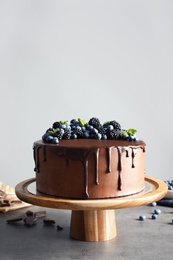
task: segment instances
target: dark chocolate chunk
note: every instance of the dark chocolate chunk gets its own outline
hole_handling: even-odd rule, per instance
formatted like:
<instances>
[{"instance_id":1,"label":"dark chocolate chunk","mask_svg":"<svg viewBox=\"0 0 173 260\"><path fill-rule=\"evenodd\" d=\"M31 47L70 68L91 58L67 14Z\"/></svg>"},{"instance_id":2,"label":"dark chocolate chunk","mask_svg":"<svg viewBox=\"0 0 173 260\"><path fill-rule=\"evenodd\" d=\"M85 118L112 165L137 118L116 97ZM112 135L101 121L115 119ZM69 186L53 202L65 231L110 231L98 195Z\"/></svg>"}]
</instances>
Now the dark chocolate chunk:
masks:
<instances>
[{"instance_id":1,"label":"dark chocolate chunk","mask_svg":"<svg viewBox=\"0 0 173 260\"><path fill-rule=\"evenodd\" d=\"M34 216L38 218L43 217L46 215L46 211L42 211L34 213Z\"/></svg>"},{"instance_id":2,"label":"dark chocolate chunk","mask_svg":"<svg viewBox=\"0 0 173 260\"><path fill-rule=\"evenodd\" d=\"M8 224L9 223L12 223L16 222L24 220L23 221L26 219L26 216L27 218L26 214L22 214L24 215L17 216L6 220Z\"/></svg>"},{"instance_id":3,"label":"dark chocolate chunk","mask_svg":"<svg viewBox=\"0 0 173 260\"><path fill-rule=\"evenodd\" d=\"M34 213L32 211L28 210L27 212L26 210L26 215L29 216L33 216Z\"/></svg>"},{"instance_id":4,"label":"dark chocolate chunk","mask_svg":"<svg viewBox=\"0 0 173 260\"><path fill-rule=\"evenodd\" d=\"M63 230L63 227L60 227L58 224L57 226L57 230Z\"/></svg>"},{"instance_id":5,"label":"dark chocolate chunk","mask_svg":"<svg viewBox=\"0 0 173 260\"><path fill-rule=\"evenodd\" d=\"M51 219L44 219L43 222L45 225L54 225L55 223L55 221Z\"/></svg>"}]
</instances>

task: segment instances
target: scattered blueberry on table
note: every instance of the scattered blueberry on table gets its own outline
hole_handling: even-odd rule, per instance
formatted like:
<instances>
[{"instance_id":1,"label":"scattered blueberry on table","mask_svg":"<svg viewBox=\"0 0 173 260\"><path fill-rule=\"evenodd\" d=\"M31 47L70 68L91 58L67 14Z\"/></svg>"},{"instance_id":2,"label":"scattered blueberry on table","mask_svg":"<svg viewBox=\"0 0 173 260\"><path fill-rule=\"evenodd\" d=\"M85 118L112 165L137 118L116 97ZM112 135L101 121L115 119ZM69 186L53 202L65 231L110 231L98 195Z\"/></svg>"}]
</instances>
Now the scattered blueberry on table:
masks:
<instances>
[{"instance_id":1,"label":"scattered blueberry on table","mask_svg":"<svg viewBox=\"0 0 173 260\"><path fill-rule=\"evenodd\" d=\"M139 218L139 220L144 221L146 218L146 216L144 215L140 215Z\"/></svg>"},{"instance_id":2,"label":"scattered blueberry on table","mask_svg":"<svg viewBox=\"0 0 173 260\"><path fill-rule=\"evenodd\" d=\"M152 219L157 219L158 215L161 214L161 210L158 208L156 208L152 214Z\"/></svg>"},{"instance_id":3,"label":"scattered blueberry on table","mask_svg":"<svg viewBox=\"0 0 173 260\"><path fill-rule=\"evenodd\" d=\"M153 219L157 219L158 215L161 214L161 209L157 208L155 208L153 213L152 214L151 218ZM146 216L144 215L140 215L139 218L140 221L144 221L146 218ZM155 207L156 205L157 207L157 202L153 202L150 204L148 204ZM173 219L172 222L173 224Z\"/></svg>"},{"instance_id":4,"label":"scattered blueberry on table","mask_svg":"<svg viewBox=\"0 0 173 260\"><path fill-rule=\"evenodd\" d=\"M157 206L157 202L152 202L150 205L154 207Z\"/></svg>"},{"instance_id":5,"label":"scattered blueberry on table","mask_svg":"<svg viewBox=\"0 0 173 260\"><path fill-rule=\"evenodd\" d=\"M153 212L152 217L152 219L157 219L158 215L159 214L154 214Z\"/></svg>"},{"instance_id":6,"label":"scattered blueberry on table","mask_svg":"<svg viewBox=\"0 0 173 260\"><path fill-rule=\"evenodd\" d=\"M167 184L168 188L168 190L173 190L173 180L166 180L165 183Z\"/></svg>"},{"instance_id":7,"label":"scattered blueberry on table","mask_svg":"<svg viewBox=\"0 0 173 260\"><path fill-rule=\"evenodd\" d=\"M161 210L158 208L154 210L154 214L158 214L157 215L161 214Z\"/></svg>"}]
</instances>

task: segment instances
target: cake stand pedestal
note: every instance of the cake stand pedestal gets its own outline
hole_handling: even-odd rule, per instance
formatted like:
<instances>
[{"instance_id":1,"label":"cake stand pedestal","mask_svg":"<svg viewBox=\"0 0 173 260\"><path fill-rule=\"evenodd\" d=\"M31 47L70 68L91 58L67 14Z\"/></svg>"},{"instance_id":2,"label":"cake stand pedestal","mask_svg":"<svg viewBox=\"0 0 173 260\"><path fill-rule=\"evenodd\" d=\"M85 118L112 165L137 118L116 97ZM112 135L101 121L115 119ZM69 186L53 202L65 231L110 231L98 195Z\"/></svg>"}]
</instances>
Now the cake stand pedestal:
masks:
<instances>
[{"instance_id":1,"label":"cake stand pedestal","mask_svg":"<svg viewBox=\"0 0 173 260\"><path fill-rule=\"evenodd\" d=\"M71 210L70 236L75 239L79 240L88 241L106 241L115 238L117 233L116 230L115 209L130 208L149 204L149 203L157 201L161 199L166 195L167 191L167 184L161 180L151 177L145 177L145 182L148 187L144 192L137 195L112 199L84 200L65 199L44 195L36 192L36 187L34 192L29 191L29 187L34 183L36 179L34 178L26 180L18 184L15 188L16 195L19 199L28 203L44 207L62 209L67 210Z\"/></svg>"}]
</instances>

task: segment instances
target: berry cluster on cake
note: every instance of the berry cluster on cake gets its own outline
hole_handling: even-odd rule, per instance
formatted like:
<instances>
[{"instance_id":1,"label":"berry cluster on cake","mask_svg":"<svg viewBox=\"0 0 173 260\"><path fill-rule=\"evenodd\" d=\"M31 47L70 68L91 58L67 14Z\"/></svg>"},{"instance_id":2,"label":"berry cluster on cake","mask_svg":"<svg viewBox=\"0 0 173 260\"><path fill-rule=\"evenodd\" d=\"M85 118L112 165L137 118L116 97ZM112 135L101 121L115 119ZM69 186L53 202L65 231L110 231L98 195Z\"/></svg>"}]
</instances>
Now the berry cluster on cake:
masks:
<instances>
[{"instance_id":1,"label":"berry cluster on cake","mask_svg":"<svg viewBox=\"0 0 173 260\"><path fill-rule=\"evenodd\" d=\"M120 124L117 121L113 120L108 121L102 124L101 123L98 117L93 117L87 122L85 122L85 120L81 118L75 119L70 120L72 121L57 121L53 123L52 127L48 129L44 135L41 137L44 142L57 144L60 140L65 139L72 139L85 138L96 139L101 140L101 139L105 140L108 139L115 140L119 139L123 140L136 141L136 135L135 135L137 131L134 129L130 129L126 130L122 129Z\"/></svg>"},{"instance_id":2,"label":"berry cluster on cake","mask_svg":"<svg viewBox=\"0 0 173 260\"><path fill-rule=\"evenodd\" d=\"M36 183L37 191L44 194L67 199L100 199L115 198L132 195L142 192L145 188L144 181L144 175L145 171L144 167L145 151L146 144L141 140L137 140L136 135L136 130L131 128L127 130L122 129L120 124L114 120L106 121L103 125L97 117L93 117L87 122L80 118L67 121L55 121L52 125L52 127L47 129L43 135L41 140L36 141L33 145L36 177Z\"/></svg>"}]
</instances>

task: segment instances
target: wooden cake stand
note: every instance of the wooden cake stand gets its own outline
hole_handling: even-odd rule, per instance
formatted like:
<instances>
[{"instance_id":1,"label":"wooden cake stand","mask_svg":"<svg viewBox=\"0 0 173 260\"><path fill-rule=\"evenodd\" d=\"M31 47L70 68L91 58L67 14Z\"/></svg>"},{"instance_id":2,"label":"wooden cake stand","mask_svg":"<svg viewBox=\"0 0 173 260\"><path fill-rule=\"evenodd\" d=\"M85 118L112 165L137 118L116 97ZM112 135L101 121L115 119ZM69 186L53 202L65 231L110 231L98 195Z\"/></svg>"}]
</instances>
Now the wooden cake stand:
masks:
<instances>
[{"instance_id":1,"label":"wooden cake stand","mask_svg":"<svg viewBox=\"0 0 173 260\"><path fill-rule=\"evenodd\" d=\"M151 177L146 176L145 179L146 184L149 188L142 193L128 197L124 197L113 199L84 200L64 199L48 196L41 194L37 194L36 190L35 192L30 192L28 188L35 182L35 178L28 179L18 184L15 188L15 192L19 199L28 203L44 207L71 210L71 215L70 236L75 239L79 240L88 241L104 241L112 239L116 237L116 230L115 209L130 208L149 204L149 203L157 201L161 199L166 195L167 191L167 184L161 180Z\"/></svg>"}]
</instances>

